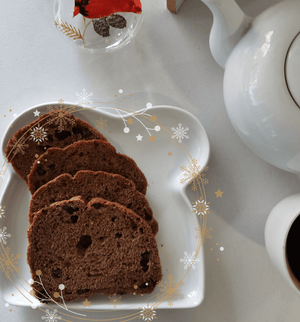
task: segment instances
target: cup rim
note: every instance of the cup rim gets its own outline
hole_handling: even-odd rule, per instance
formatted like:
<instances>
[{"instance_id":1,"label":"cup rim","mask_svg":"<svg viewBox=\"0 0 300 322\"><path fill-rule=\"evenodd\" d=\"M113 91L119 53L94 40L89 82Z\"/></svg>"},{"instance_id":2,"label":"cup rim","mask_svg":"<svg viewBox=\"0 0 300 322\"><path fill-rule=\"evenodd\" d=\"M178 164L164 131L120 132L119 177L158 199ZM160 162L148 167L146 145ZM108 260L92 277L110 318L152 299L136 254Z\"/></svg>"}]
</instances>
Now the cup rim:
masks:
<instances>
[{"instance_id":1,"label":"cup rim","mask_svg":"<svg viewBox=\"0 0 300 322\"><path fill-rule=\"evenodd\" d=\"M296 219L300 217L300 211L298 211L297 214L289 224L287 228L285 236L284 241L285 267L293 284L297 289L300 293L300 280L298 279L297 278L293 272L288 260L287 251L287 242L288 236L292 227L296 220Z\"/></svg>"}]
</instances>

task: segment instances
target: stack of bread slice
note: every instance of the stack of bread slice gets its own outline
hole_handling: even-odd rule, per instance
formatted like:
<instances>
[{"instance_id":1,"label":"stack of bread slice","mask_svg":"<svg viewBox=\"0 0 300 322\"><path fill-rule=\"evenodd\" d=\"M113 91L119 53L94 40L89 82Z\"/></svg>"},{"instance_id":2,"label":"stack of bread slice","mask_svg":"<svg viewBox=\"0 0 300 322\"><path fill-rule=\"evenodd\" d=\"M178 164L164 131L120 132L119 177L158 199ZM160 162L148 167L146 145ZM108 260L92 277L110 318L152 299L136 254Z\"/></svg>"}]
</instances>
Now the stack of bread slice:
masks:
<instances>
[{"instance_id":1,"label":"stack of bread slice","mask_svg":"<svg viewBox=\"0 0 300 322\"><path fill-rule=\"evenodd\" d=\"M87 123L64 111L55 111L43 115L33 122L19 130L9 141L5 152L8 160L12 165L16 172L27 184L32 195L29 211L29 219L27 260L31 271L36 297L44 301L51 298L61 290L65 301L71 301L82 298L87 298L97 293L105 295L124 294L150 294L162 278L162 270L155 236L158 231L158 224L154 217L150 206L145 196L147 188L147 180L133 159L117 152L104 136ZM60 297L54 301L61 301Z\"/></svg>"}]
</instances>

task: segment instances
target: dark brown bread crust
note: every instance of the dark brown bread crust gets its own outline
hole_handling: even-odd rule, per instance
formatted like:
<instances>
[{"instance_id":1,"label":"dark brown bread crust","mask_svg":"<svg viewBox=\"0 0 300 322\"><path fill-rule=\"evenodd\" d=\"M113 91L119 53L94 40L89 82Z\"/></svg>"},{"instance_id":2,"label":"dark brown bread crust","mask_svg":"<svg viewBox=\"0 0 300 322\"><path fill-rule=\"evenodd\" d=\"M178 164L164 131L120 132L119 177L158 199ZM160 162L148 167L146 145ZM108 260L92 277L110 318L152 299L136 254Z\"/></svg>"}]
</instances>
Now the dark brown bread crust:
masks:
<instances>
[{"instance_id":1,"label":"dark brown bread crust","mask_svg":"<svg viewBox=\"0 0 300 322\"><path fill-rule=\"evenodd\" d=\"M137 190L144 194L146 193L147 185L147 181L143 173L138 167L133 159L123 154L117 153L115 148L109 143L99 140L92 140L90 141L82 141L76 142L63 149L55 148L51 148L34 162L30 173L28 177L28 185L29 189L32 194L43 185L64 173L68 173L73 175L80 170L102 171L121 175L135 183Z\"/></svg>"},{"instance_id":2,"label":"dark brown bread crust","mask_svg":"<svg viewBox=\"0 0 300 322\"><path fill-rule=\"evenodd\" d=\"M28 231L28 239L29 243L27 255L27 260L30 267L33 280L39 282L38 272L45 288L50 296L54 298L54 293L60 292L59 285L63 284L65 287L62 293L65 301L72 301L76 299L87 298L97 293L106 295L121 294L148 294L152 292L157 284L162 278L162 272L157 245L151 230L147 223L132 211L121 205L107 201L101 198L94 198L87 205L81 197L76 197L68 201L62 201L41 210L35 214L33 222ZM41 285L34 283L34 287L37 296L45 293ZM54 299L60 302L60 297Z\"/></svg>"},{"instance_id":3,"label":"dark brown bread crust","mask_svg":"<svg viewBox=\"0 0 300 322\"><path fill-rule=\"evenodd\" d=\"M85 200L89 201L93 198L100 197L109 201L116 202L132 210L138 215L144 219L151 228L154 235L156 235L158 231L158 223L153 217L153 212L145 196L136 190L133 182L117 174L111 174L100 171L96 172L87 170L81 170L73 177L69 174L63 174L39 188L32 196L29 209L29 222L32 223L34 217L34 213L45 207L49 206L53 203L64 200L68 200L75 196L82 196Z\"/></svg>"},{"instance_id":4,"label":"dark brown bread crust","mask_svg":"<svg viewBox=\"0 0 300 322\"><path fill-rule=\"evenodd\" d=\"M75 142L82 140L86 140L99 139L107 142L106 138L89 124L75 117L71 114L64 111L54 111L43 115L33 122L24 127L15 133L8 143L5 152L8 162L11 162L14 169L19 176L27 183L27 177L30 172L31 167L37 157L45 153L48 148L54 147L63 148ZM39 141L35 135L37 128L42 128L46 134L45 137L42 136Z\"/></svg>"}]
</instances>

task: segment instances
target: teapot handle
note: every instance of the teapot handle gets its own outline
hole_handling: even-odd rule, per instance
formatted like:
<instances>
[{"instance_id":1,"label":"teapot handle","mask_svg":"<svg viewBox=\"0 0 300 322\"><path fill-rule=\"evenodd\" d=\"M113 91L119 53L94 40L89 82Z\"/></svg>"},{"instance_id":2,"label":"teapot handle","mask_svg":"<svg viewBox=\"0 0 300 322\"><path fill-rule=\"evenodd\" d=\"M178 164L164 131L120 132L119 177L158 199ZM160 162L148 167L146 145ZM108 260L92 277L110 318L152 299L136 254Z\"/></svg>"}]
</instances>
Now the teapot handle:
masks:
<instances>
[{"instance_id":1,"label":"teapot handle","mask_svg":"<svg viewBox=\"0 0 300 322\"><path fill-rule=\"evenodd\" d=\"M210 35L210 46L211 52L214 58L219 65L223 68L225 68L226 62L234 47L249 27L252 18L246 15L239 7L234 0L202 0L208 7L211 11L213 15L213 24L212 29Z\"/></svg>"}]
</instances>

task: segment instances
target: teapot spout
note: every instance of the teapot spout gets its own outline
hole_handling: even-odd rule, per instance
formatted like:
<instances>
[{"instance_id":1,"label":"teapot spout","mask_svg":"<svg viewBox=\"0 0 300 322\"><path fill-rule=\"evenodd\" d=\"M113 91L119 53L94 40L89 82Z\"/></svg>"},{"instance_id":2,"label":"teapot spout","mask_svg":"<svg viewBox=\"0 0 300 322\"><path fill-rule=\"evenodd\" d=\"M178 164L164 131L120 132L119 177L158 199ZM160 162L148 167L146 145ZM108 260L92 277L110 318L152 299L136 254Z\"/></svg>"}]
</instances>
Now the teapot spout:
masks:
<instances>
[{"instance_id":1,"label":"teapot spout","mask_svg":"<svg viewBox=\"0 0 300 322\"><path fill-rule=\"evenodd\" d=\"M214 58L219 65L223 68L225 68L226 62L234 47L247 30L252 18L244 14L244 13L236 3L234 0L202 0L208 7L211 11L213 15L213 24L212 29L210 35L210 46L211 52Z\"/></svg>"}]
</instances>

